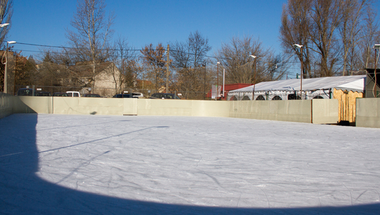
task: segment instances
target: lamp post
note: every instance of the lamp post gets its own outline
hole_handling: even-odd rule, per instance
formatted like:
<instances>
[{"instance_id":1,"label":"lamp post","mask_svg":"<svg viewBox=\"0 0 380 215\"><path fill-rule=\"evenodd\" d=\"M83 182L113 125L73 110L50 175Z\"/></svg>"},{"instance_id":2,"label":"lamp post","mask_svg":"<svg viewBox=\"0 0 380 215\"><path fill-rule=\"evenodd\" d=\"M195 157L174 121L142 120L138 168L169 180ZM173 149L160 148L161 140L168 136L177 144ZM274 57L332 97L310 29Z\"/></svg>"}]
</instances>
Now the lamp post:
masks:
<instances>
[{"instance_id":1,"label":"lamp post","mask_svg":"<svg viewBox=\"0 0 380 215\"><path fill-rule=\"evenodd\" d=\"M254 65L253 63L254 69L253 79L252 81L253 85L252 98L252 102L254 99L255 88L256 82L256 58L258 58L254 55L250 55L250 58L251 56L254 60Z\"/></svg>"},{"instance_id":2,"label":"lamp post","mask_svg":"<svg viewBox=\"0 0 380 215\"><path fill-rule=\"evenodd\" d=\"M9 25L9 23L2 23L4 24L0 24L0 28L1 28L5 27ZM2 91L7 92L7 90L5 88L6 85L5 84L6 78L5 79L6 76L5 75L4 73L4 75L5 77L4 77L4 90Z\"/></svg>"},{"instance_id":3,"label":"lamp post","mask_svg":"<svg viewBox=\"0 0 380 215\"><path fill-rule=\"evenodd\" d=\"M294 44L293 46L300 49L301 59L300 58L301 64L301 70L300 77L301 75L300 82L300 94L301 100L303 99L302 94L302 88L303 72L303 45L298 44Z\"/></svg>"},{"instance_id":4,"label":"lamp post","mask_svg":"<svg viewBox=\"0 0 380 215\"><path fill-rule=\"evenodd\" d=\"M15 41L7 41L6 55L5 69L4 76L4 93L7 93L8 92L7 87L8 86L7 83L7 71L8 65L7 67L8 63L8 50L9 44L14 44L17 42Z\"/></svg>"},{"instance_id":5,"label":"lamp post","mask_svg":"<svg viewBox=\"0 0 380 215\"><path fill-rule=\"evenodd\" d=\"M374 75L375 81L373 91L374 97L377 98L376 86L377 84L377 72L376 74L377 66L377 62L379 57L377 55L376 57L377 50L379 50L380 48L380 44L376 44L372 47L375 49L375 62ZM379 56L380 56L380 52L379 51Z\"/></svg>"},{"instance_id":6,"label":"lamp post","mask_svg":"<svg viewBox=\"0 0 380 215\"><path fill-rule=\"evenodd\" d=\"M225 68L223 68L223 88L222 95L221 96L223 100L225 97Z\"/></svg>"},{"instance_id":7,"label":"lamp post","mask_svg":"<svg viewBox=\"0 0 380 215\"><path fill-rule=\"evenodd\" d=\"M9 25L9 23L8 23L2 23L4 24L0 24L1 29L3 27L5 27Z\"/></svg>"},{"instance_id":8,"label":"lamp post","mask_svg":"<svg viewBox=\"0 0 380 215\"><path fill-rule=\"evenodd\" d=\"M206 98L205 88L206 82L206 73L207 71L206 66L206 62L203 64L202 65L204 68L204 87L203 85L204 93L204 101Z\"/></svg>"},{"instance_id":9,"label":"lamp post","mask_svg":"<svg viewBox=\"0 0 380 215\"><path fill-rule=\"evenodd\" d=\"M220 62L217 62L217 74L216 89L216 93L217 91L216 96L216 101L218 97L218 83L219 73L218 69Z\"/></svg>"}]
</instances>

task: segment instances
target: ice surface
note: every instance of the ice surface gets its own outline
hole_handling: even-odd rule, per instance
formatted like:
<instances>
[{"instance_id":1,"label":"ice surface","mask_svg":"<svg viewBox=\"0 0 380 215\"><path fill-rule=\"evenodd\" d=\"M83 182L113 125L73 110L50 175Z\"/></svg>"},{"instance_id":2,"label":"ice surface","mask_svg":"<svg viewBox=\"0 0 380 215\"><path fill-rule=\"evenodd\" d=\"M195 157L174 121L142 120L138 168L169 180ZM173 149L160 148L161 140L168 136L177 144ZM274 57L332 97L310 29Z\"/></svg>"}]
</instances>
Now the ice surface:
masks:
<instances>
[{"instance_id":1,"label":"ice surface","mask_svg":"<svg viewBox=\"0 0 380 215\"><path fill-rule=\"evenodd\" d=\"M376 214L380 212L380 129L348 127L230 118L175 117L142 116L132 117L15 114L0 120L0 213L21 214L189 214L330 214Z\"/></svg>"}]
</instances>

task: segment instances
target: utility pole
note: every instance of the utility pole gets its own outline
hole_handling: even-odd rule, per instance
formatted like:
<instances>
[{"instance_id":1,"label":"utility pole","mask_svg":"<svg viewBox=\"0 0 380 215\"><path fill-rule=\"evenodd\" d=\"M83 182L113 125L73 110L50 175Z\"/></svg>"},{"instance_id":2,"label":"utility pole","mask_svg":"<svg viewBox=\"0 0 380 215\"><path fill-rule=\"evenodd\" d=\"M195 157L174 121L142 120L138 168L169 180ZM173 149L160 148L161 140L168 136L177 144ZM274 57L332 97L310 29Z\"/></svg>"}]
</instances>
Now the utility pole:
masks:
<instances>
[{"instance_id":1,"label":"utility pole","mask_svg":"<svg viewBox=\"0 0 380 215\"><path fill-rule=\"evenodd\" d=\"M8 68L8 54L9 44L13 44L17 42L15 41L7 41L7 45L5 54L6 56L5 55L6 59L5 65L4 78L4 93L8 93L7 87L8 85L8 76L7 72Z\"/></svg>"},{"instance_id":2,"label":"utility pole","mask_svg":"<svg viewBox=\"0 0 380 215\"><path fill-rule=\"evenodd\" d=\"M217 74L216 89L216 96L215 100L217 100L219 96L218 85L219 71L218 69L220 62L217 62Z\"/></svg>"},{"instance_id":3,"label":"utility pole","mask_svg":"<svg viewBox=\"0 0 380 215\"><path fill-rule=\"evenodd\" d=\"M206 61L203 65L204 69L204 87L203 85L204 93L204 101L206 98L205 88L206 82L206 71L207 73L206 65Z\"/></svg>"},{"instance_id":4,"label":"utility pole","mask_svg":"<svg viewBox=\"0 0 380 215\"><path fill-rule=\"evenodd\" d=\"M254 70L253 79L251 79L252 85L253 83L252 97L252 101L255 100L254 97L255 92L256 78L257 69L256 68L256 64L257 56L253 55L253 53L249 56L252 57L254 59L253 66L254 66Z\"/></svg>"},{"instance_id":5,"label":"utility pole","mask_svg":"<svg viewBox=\"0 0 380 215\"><path fill-rule=\"evenodd\" d=\"M167 60L166 67L167 65L166 78L166 93L169 93L169 60L170 48L168 43L167 48Z\"/></svg>"},{"instance_id":6,"label":"utility pole","mask_svg":"<svg viewBox=\"0 0 380 215\"><path fill-rule=\"evenodd\" d=\"M8 77L6 76L8 76L7 72L8 64L8 44L10 43L7 43L6 54L6 61L5 65L4 80L4 91L2 92L7 93L8 93L7 88L7 84L8 86L7 81Z\"/></svg>"},{"instance_id":7,"label":"utility pole","mask_svg":"<svg viewBox=\"0 0 380 215\"><path fill-rule=\"evenodd\" d=\"M302 86L303 76L304 75L303 70L303 47L302 45L300 49L301 55L301 72L300 87L300 92L301 100L303 100Z\"/></svg>"},{"instance_id":8,"label":"utility pole","mask_svg":"<svg viewBox=\"0 0 380 215\"><path fill-rule=\"evenodd\" d=\"M297 44L293 44L293 47L297 48L295 49L299 48L300 50L300 54L299 52L300 56L301 70L300 77L301 75L300 80L300 94L301 100L303 99L302 94L303 96L302 92L302 88L303 72L303 45Z\"/></svg>"}]
</instances>

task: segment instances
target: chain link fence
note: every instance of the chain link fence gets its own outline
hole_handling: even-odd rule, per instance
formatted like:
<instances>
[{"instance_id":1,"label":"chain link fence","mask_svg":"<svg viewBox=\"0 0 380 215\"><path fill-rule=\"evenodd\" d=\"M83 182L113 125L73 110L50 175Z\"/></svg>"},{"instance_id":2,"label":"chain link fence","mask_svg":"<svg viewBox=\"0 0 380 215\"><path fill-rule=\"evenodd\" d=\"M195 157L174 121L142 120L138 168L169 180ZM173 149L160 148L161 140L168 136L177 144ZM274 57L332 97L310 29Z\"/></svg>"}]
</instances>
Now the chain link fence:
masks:
<instances>
[{"instance_id":1,"label":"chain link fence","mask_svg":"<svg viewBox=\"0 0 380 215\"><path fill-rule=\"evenodd\" d=\"M19 91L21 92L26 89L30 89L34 96L53 96L64 93L68 91L78 91L82 96L85 94L98 94L102 97L108 97L110 98L117 94L143 93L143 98L151 98L152 95L156 93L162 93L162 91L151 89L128 88L120 90L116 90L113 88L99 88L67 86L51 86L29 85L13 85L9 84L7 90L8 88L8 94L15 95L20 95ZM177 95L180 99L197 100L210 100L209 95L207 91L200 92L196 91L174 91L176 90L167 92ZM3 86L1 86L2 92L3 90Z\"/></svg>"}]
</instances>

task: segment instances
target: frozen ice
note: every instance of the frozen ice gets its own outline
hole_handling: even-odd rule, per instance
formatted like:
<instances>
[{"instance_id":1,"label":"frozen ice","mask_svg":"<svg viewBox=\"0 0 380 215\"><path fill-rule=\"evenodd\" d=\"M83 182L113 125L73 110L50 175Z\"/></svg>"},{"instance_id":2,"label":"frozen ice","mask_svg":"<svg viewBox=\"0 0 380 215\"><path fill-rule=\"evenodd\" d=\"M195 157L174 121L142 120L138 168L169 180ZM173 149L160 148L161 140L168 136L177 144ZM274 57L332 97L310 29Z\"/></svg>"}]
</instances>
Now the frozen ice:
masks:
<instances>
[{"instance_id":1,"label":"frozen ice","mask_svg":"<svg viewBox=\"0 0 380 215\"><path fill-rule=\"evenodd\" d=\"M0 213L9 214L213 214L360 214L376 214L380 212L380 129L364 128L231 118L140 116L102 116L27 114L15 114L0 120Z\"/></svg>"}]
</instances>

